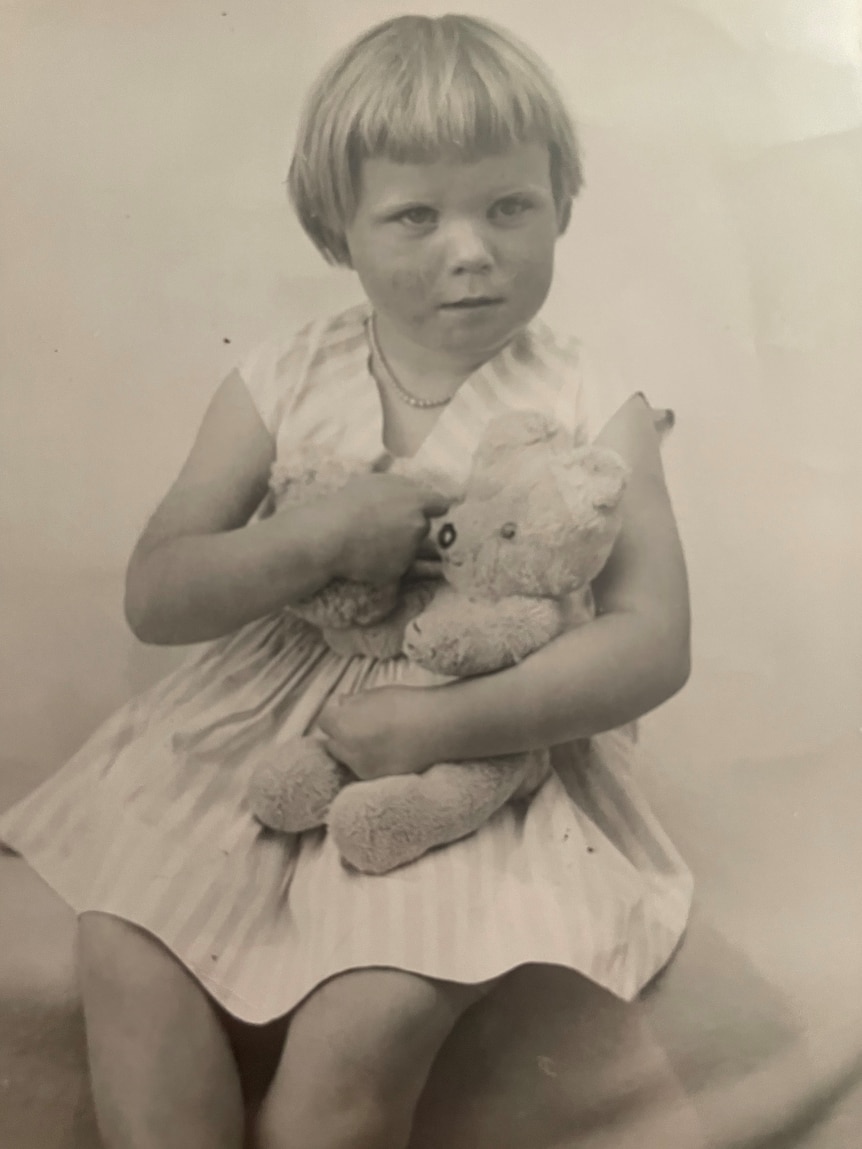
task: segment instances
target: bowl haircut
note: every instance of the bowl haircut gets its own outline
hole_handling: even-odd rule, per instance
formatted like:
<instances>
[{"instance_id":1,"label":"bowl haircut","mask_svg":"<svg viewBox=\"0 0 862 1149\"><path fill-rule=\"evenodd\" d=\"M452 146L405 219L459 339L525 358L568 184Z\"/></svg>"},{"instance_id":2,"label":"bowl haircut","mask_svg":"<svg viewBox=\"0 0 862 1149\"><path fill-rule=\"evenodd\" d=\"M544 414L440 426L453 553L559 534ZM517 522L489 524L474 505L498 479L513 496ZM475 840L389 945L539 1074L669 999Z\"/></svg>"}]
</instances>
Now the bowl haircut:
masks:
<instances>
[{"instance_id":1,"label":"bowl haircut","mask_svg":"<svg viewBox=\"0 0 862 1149\"><path fill-rule=\"evenodd\" d=\"M353 218L360 194L363 160L380 156L396 162L424 162L446 157L474 159L503 152L513 145L540 142L549 148L551 183L562 234L568 224L572 201L583 184L581 162L574 126L556 85L541 61L512 34L484 20L459 14L439 17L402 16L378 24L352 42L325 67L310 91L302 116L288 178L289 194L303 228L329 263L351 266L345 232Z\"/></svg>"}]
</instances>

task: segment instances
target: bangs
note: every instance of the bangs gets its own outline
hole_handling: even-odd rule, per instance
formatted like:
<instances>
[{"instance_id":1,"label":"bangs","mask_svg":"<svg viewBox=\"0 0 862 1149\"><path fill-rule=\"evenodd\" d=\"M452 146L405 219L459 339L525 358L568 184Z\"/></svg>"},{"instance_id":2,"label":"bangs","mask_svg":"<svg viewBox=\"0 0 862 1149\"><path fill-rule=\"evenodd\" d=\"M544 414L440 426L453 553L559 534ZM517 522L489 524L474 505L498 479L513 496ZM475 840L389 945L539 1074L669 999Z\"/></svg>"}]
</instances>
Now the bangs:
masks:
<instances>
[{"instance_id":1,"label":"bangs","mask_svg":"<svg viewBox=\"0 0 862 1149\"><path fill-rule=\"evenodd\" d=\"M581 187L580 159L574 128L556 86L537 57L514 36L479 18L452 15L435 18L420 16L397 17L371 29L340 54L320 76L306 106L289 175L289 189L303 227L327 259L337 263L349 262L344 232L356 209L363 160L380 156L396 162L426 162L449 156L476 158L505 151L513 145L534 142L548 145L554 196L564 229L572 200Z\"/></svg>"},{"instance_id":2,"label":"bangs","mask_svg":"<svg viewBox=\"0 0 862 1149\"><path fill-rule=\"evenodd\" d=\"M443 45L430 38L414 42L379 74L356 113L349 142L357 160L381 155L394 161L421 162L452 154L463 156L491 154L523 142L550 142L554 134L547 100L536 89L535 78L526 76L523 68L504 71L499 60L474 50L468 52L462 40Z\"/></svg>"}]
</instances>

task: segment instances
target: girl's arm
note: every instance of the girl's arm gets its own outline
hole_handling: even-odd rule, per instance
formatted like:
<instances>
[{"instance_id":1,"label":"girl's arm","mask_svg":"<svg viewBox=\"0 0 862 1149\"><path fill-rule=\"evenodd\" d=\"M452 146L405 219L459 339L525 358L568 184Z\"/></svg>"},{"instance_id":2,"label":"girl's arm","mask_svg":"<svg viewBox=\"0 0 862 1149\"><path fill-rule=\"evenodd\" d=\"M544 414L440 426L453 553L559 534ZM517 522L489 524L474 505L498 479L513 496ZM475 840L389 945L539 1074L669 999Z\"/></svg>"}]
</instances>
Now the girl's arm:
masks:
<instances>
[{"instance_id":1,"label":"girl's arm","mask_svg":"<svg viewBox=\"0 0 862 1149\"><path fill-rule=\"evenodd\" d=\"M234 372L223 382L210 403L187 461L145 528L133 552L127 569L125 607L131 630L143 641L168 644L202 641L223 634L284 604L290 597L323 584L333 560L320 536L313 540L307 524L298 514L291 523L271 518L242 530L264 497L274 453L273 440L263 424L241 378Z\"/></svg>"},{"instance_id":2,"label":"girl's arm","mask_svg":"<svg viewBox=\"0 0 862 1149\"><path fill-rule=\"evenodd\" d=\"M438 739L445 757L478 757L552 745L618 727L654 709L684 687L690 671L690 616L686 567L663 472L658 438L648 406L642 398L634 397L616 414L596 441L617 451L632 469L624 500L622 530L608 563L594 585L597 613L595 620L569 631L516 666L499 674L458 683L441 689L441 708L449 711L449 727Z\"/></svg>"},{"instance_id":3,"label":"girl's arm","mask_svg":"<svg viewBox=\"0 0 862 1149\"><path fill-rule=\"evenodd\" d=\"M623 527L610 559L594 587L598 611L596 619L564 634L511 669L415 693L415 703L406 690L399 695L401 718L393 716L395 699L377 699L378 716L371 713L375 690L353 699L327 712L321 724L352 767L363 775L400 771L402 762L412 770L439 761L485 757L556 744L621 726L653 709L682 688L689 674L690 626L687 578L682 550L664 478L658 439L649 407L641 397L633 397L610 421L597 441L617 451L632 469L624 500ZM374 749L372 731L386 710L390 716Z\"/></svg>"},{"instance_id":4,"label":"girl's arm","mask_svg":"<svg viewBox=\"0 0 862 1149\"><path fill-rule=\"evenodd\" d=\"M143 532L133 552L127 571L125 609L132 630L142 641L160 644L186 644L214 639L310 595L337 576L383 581L396 577L408 566L427 528L427 515L443 513L447 502L403 478L381 475L362 476L339 494L278 512L263 521L248 522L266 494L275 447L240 376L233 372L215 393L185 465Z\"/></svg>"}]
</instances>

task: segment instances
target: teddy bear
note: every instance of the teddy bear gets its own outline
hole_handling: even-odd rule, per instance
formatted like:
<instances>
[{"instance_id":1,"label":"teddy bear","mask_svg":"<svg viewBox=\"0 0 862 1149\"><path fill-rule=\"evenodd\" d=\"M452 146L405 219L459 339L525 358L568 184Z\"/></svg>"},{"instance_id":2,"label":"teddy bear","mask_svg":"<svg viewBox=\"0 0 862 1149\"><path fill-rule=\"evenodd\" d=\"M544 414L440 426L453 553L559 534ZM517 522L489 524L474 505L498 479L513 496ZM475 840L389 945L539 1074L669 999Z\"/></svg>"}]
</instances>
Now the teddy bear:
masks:
<instances>
[{"instance_id":1,"label":"teddy bear","mask_svg":"<svg viewBox=\"0 0 862 1149\"><path fill-rule=\"evenodd\" d=\"M479 442L463 494L433 526L443 578L398 627L401 653L444 680L488 673L516 663L570 627L592 617L591 584L609 557L621 525L621 503L628 472L619 456L604 447L578 445L566 430L540 411L510 411L490 421ZM383 874L415 860L428 851L473 833L508 801L527 800L542 786L551 770L548 750L532 751L467 762L434 764L423 772L360 782L328 754L323 741L310 734L279 747L278 753L258 763L249 792L250 810L268 828L295 833L325 825L346 865L367 874Z\"/></svg>"},{"instance_id":2,"label":"teddy bear","mask_svg":"<svg viewBox=\"0 0 862 1149\"><path fill-rule=\"evenodd\" d=\"M336 653L343 655L363 655L379 659L390 659L400 654L406 623L427 604L433 591L430 580L408 572L402 579L382 584L374 584L337 577L309 597L286 608L286 613L298 617L317 629L326 645ZM312 499L336 493L355 476L368 473L373 469L373 464L361 458L340 456L320 444L306 444L293 453L289 460L276 462L271 469L267 507L267 514L283 507L301 505ZM416 475L416 480L439 488L440 484L429 475ZM396 474L404 467L396 460L391 469Z\"/></svg>"}]
</instances>

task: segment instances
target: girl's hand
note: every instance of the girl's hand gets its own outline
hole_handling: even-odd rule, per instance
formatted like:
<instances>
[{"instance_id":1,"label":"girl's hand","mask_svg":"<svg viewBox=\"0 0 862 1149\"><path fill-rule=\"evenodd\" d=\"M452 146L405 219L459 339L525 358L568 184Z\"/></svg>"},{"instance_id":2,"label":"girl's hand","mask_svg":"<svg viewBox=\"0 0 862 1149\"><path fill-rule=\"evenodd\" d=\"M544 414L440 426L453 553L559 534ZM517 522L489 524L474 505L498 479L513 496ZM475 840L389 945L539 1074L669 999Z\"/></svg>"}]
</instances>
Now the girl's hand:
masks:
<instances>
[{"instance_id":1,"label":"girl's hand","mask_svg":"<svg viewBox=\"0 0 862 1149\"><path fill-rule=\"evenodd\" d=\"M448 510L449 500L426 486L402 476L386 474L370 474L356 477L341 491L325 500L338 541L337 575L358 581L381 584L398 579L412 563L429 531L429 519Z\"/></svg>"},{"instance_id":2,"label":"girl's hand","mask_svg":"<svg viewBox=\"0 0 862 1149\"><path fill-rule=\"evenodd\" d=\"M436 693L435 688L393 686L372 689L359 694L342 697L327 704L317 723L327 738L327 750L363 781L398 774L418 773L434 762L433 735L438 720L433 703Z\"/></svg>"}]
</instances>

